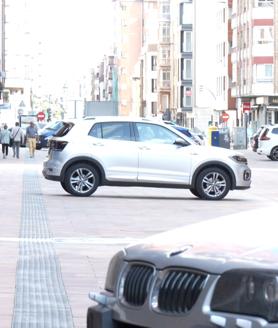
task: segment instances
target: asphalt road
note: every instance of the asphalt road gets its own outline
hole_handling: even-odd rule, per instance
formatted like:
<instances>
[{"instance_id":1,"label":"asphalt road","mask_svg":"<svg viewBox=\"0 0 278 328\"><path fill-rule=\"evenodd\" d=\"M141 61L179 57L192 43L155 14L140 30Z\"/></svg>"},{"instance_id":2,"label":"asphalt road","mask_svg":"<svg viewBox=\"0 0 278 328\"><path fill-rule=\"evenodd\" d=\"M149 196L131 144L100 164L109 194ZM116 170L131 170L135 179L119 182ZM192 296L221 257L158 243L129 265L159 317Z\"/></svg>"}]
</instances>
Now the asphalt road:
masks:
<instances>
[{"instance_id":1,"label":"asphalt road","mask_svg":"<svg viewBox=\"0 0 278 328\"><path fill-rule=\"evenodd\" d=\"M18 298L27 298L29 294L18 294L23 283L19 272L21 263L29 276L27 287L32 288L33 270L40 276L40 269L34 270L28 261L28 271L24 266L22 259L22 250L27 249L27 254L23 253L23 258L29 261L33 251L30 245L51 242L44 256L51 258L55 253L55 261L52 266L61 276L60 284L64 289L60 292L67 297L74 327L86 327L86 309L91 303L87 296L90 290L99 291L103 287L105 274L110 257L123 246L138 241L142 238L174 228L230 214L251 210L270 206L278 202L278 162L273 162L248 150L243 152L247 155L252 172L252 186L249 190L231 191L223 201L201 201L186 190L127 187L100 187L93 196L86 198L77 198L66 194L57 182L47 181L41 176L42 161L46 154L45 150L37 151L35 159L29 159L22 149L22 159L18 160L11 158L4 160L0 159L1 198L0 219L2 223L0 233L0 271L3 277L0 285L0 308L0 327L22 327L21 319L28 326L28 309L24 309L26 318L22 318L22 304L18 302ZM63 327L52 323L43 327ZM41 313L37 320L46 320ZM34 217L30 223L29 217Z\"/></svg>"}]
</instances>

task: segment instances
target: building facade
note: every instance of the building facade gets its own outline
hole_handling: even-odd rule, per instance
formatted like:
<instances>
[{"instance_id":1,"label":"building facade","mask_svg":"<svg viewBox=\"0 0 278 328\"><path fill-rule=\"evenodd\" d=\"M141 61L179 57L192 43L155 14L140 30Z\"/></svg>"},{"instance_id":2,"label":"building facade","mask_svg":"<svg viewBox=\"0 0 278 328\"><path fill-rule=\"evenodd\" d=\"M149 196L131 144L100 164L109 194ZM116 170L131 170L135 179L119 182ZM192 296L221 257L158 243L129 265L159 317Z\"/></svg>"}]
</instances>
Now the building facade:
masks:
<instances>
[{"instance_id":1,"label":"building facade","mask_svg":"<svg viewBox=\"0 0 278 328\"><path fill-rule=\"evenodd\" d=\"M216 29L216 97L216 104L215 109L218 115L216 119L220 126L225 127L225 126L232 127L238 126L238 119L236 103L236 98L232 97L232 64L231 60L232 52L232 27L231 23L232 17L232 0L228 0L227 2L223 1L217 2L216 7L216 20L217 24ZM225 114L229 118L225 120Z\"/></svg>"},{"instance_id":2,"label":"building facade","mask_svg":"<svg viewBox=\"0 0 278 328\"><path fill-rule=\"evenodd\" d=\"M232 54L232 96L237 99L237 104L239 124L251 126L253 131L263 124L274 123L278 123L278 119L277 74L277 57L274 52L277 47L277 8L278 0L241 0L243 1L234 0L232 10L232 27L233 31Z\"/></svg>"}]
</instances>

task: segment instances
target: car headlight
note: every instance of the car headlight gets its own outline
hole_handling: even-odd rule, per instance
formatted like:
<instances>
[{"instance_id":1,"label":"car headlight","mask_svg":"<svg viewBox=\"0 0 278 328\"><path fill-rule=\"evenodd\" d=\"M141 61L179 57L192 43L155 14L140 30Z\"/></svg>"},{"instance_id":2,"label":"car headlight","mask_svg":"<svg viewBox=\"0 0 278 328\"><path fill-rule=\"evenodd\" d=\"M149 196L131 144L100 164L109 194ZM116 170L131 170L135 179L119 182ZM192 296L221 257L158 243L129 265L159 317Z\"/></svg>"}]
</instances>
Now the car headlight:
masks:
<instances>
[{"instance_id":1,"label":"car headlight","mask_svg":"<svg viewBox=\"0 0 278 328\"><path fill-rule=\"evenodd\" d=\"M125 254L124 250L123 250L121 251L120 251L113 256L109 264L107 273L106 278L105 285L105 289L108 291L115 292L119 274L123 265L123 262Z\"/></svg>"},{"instance_id":2,"label":"car headlight","mask_svg":"<svg viewBox=\"0 0 278 328\"><path fill-rule=\"evenodd\" d=\"M247 158L241 155L235 155L231 157L231 159L238 163L246 164L247 165L248 163Z\"/></svg>"},{"instance_id":3,"label":"car headlight","mask_svg":"<svg viewBox=\"0 0 278 328\"><path fill-rule=\"evenodd\" d=\"M223 274L218 281L211 302L211 310L239 314L255 316L263 318L270 322L278 322L278 272L254 270L232 270Z\"/></svg>"}]
</instances>

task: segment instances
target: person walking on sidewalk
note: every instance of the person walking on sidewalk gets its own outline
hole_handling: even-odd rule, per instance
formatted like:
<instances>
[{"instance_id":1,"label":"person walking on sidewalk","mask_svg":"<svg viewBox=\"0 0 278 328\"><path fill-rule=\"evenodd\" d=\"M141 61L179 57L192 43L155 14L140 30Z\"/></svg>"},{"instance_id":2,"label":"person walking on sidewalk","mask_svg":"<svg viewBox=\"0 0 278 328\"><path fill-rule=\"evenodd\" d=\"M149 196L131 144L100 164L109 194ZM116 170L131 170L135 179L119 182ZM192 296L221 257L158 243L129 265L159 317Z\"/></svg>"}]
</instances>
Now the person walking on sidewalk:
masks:
<instances>
[{"instance_id":1,"label":"person walking on sidewalk","mask_svg":"<svg viewBox=\"0 0 278 328\"><path fill-rule=\"evenodd\" d=\"M10 140L10 130L9 132L8 127L5 123L4 126L1 130L1 141L2 147L3 159L5 159L8 155L8 151Z\"/></svg>"},{"instance_id":2,"label":"person walking on sidewalk","mask_svg":"<svg viewBox=\"0 0 278 328\"><path fill-rule=\"evenodd\" d=\"M36 146L36 142L38 134L38 131L36 125L31 121L29 126L27 127L26 132L27 142L28 144L30 157L33 158L35 153Z\"/></svg>"},{"instance_id":3,"label":"person walking on sidewalk","mask_svg":"<svg viewBox=\"0 0 278 328\"><path fill-rule=\"evenodd\" d=\"M20 145L22 140L24 140L24 133L20 126L19 127L19 122L16 122L14 127L12 129L10 137L12 138L13 142L12 146L13 152L13 157L15 157L19 158Z\"/></svg>"}]
</instances>

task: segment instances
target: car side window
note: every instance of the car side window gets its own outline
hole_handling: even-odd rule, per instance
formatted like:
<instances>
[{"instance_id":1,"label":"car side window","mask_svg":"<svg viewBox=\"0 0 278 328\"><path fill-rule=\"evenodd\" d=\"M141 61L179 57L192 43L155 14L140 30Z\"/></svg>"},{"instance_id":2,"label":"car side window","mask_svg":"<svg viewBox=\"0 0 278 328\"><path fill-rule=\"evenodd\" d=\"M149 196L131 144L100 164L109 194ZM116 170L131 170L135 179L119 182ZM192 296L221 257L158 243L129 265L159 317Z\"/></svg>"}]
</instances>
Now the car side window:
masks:
<instances>
[{"instance_id":1,"label":"car side window","mask_svg":"<svg viewBox=\"0 0 278 328\"><path fill-rule=\"evenodd\" d=\"M105 122L101 123L98 123L94 125L89 134L89 135L98 138L116 140L125 140L129 141L132 140L131 135L130 125L129 122Z\"/></svg>"},{"instance_id":2,"label":"car side window","mask_svg":"<svg viewBox=\"0 0 278 328\"><path fill-rule=\"evenodd\" d=\"M98 124L94 124L94 125L91 130L90 129L89 136L91 136L97 138L102 138L101 125L100 123L96 123Z\"/></svg>"},{"instance_id":3,"label":"car side window","mask_svg":"<svg viewBox=\"0 0 278 328\"><path fill-rule=\"evenodd\" d=\"M274 134L278 134L278 128L273 128L272 133Z\"/></svg>"},{"instance_id":4,"label":"car side window","mask_svg":"<svg viewBox=\"0 0 278 328\"><path fill-rule=\"evenodd\" d=\"M178 137L175 133L171 131L164 127L155 124L141 123L135 123L138 136L138 141L157 143L164 144L174 144L174 143Z\"/></svg>"}]
</instances>

